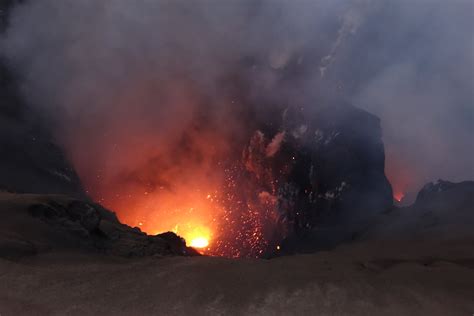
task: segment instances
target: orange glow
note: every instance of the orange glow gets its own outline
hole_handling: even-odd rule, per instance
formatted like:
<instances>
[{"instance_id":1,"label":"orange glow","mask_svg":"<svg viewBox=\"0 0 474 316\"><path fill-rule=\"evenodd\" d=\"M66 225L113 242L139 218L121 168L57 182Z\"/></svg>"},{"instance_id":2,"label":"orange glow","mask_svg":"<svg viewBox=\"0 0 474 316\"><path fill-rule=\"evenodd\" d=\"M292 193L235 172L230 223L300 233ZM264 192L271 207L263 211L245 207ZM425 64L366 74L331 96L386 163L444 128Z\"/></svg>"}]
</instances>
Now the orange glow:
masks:
<instances>
[{"instance_id":1,"label":"orange glow","mask_svg":"<svg viewBox=\"0 0 474 316\"><path fill-rule=\"evenodd\" d=\"M209 244L209 240L204 237L199 237L192 239L190 243L190 246L194 248L204 248L208 246Z\"/></svg>"},{"instance_id":2,"label":"orange glow","mask_svg":"<svg viewBox=\"0 0 474 316\"><path fill-rule=\"evenodd\" d=\"M128 82L127 88L100 97L99 119L93 121L85 120L78 133L71 133L65 142L72 145L69 149L73 162L88 193L96 201L115 212L121 222L151 235L167 232L174 232L185 240L188 246L195 247L209 255L236 257L245 256L259 256L267 247L267 239L274 236L274 230L265 228L267 224L275 223L274 185L269 185L273 179L265 171L267 166L257 166L260 171L247 170L240 164L241 150L248 143L247 122L242 122L239 116L225 106L202 107L210 98L194 88L194 81L188 81L180 74L164 82L140 73ZM272 156L282 139L282 134L273 141L263 139L261 157ZM235 102L223 97L220 103ZM113 111L109 113L108 104L113 104ZM265 178L259 183L260 174L265 174Z\"/></svg>"},{"instance_id":3,"label":"orange glow","mask_svg":"<svg viewBox=\"0 0 474 316\"><path fill-rule=\"evenodd\" d=\"M125 222L133 226L138 226L142 231L153 235L169 231L171 231L184 238L188 246L201 249L206 248L210 245L216 230L216 217L219 213L219 208L217 202L212 198L207 197L211 195L196 188L183 187L177 192L157 192L153 194L144 194L137 198L132 197L127 199L127 203L120 203L120 210L127 210L124 212L119 212L119 218Z\"/></svg>"},{"instance_id":4,"label":"orange glow","mask_svg":"<svg viewBox=\"0 0 474 316\"><path fill-rule=\"evenodd\" d=\"M405 197L407 192L411 192L417 187L417 183L420 181L417 176L417 172L412 168L410 162L403 159L398 153L396 149L388 146L386 148L386 158L385 173L391 184L393 192L393 199L400 203Z\"/></svg>"},{"instance_id":5,"label":"orange glow","mask_svg":"<svg viewBox=\"0 0 474 316\"><path fill-rule=\"evenodd\" d=\"M178 226L175 232L186 240L188 246L195 248L205 248L209 246L209 242L211 237L211 233L209 229L205 227L191 227L188 229L181 232Z\"/></svg>"},{"instance_id":6,"label":"orange glow","mask_svg":"<svg viewBox=\"0 0 474 316\"><path fill-rule=\"evenodd\" d=\"M405 195L403 194L405 193L399 192L394 192L394 199L399 202L401 202L403 199Z\"/></svg>"}]
</instances>

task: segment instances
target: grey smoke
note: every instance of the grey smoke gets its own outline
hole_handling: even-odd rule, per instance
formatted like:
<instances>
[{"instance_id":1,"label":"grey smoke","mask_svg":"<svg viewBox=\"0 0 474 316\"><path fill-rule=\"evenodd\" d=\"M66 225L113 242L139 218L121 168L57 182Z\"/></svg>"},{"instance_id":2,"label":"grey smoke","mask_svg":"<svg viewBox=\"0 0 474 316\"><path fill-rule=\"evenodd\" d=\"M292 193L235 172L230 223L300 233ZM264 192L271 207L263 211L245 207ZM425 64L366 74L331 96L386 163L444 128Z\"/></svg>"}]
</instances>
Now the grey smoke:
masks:
<instances>
[{"instance_id":1,"label":"grey smoke","mask_svg":"<svg viewBox=\"0 0 474 316\"><path fill-rule=\"evenodd\" d=\"M331 96L344 99L381 117L389 166L396 165L400 174L406 173L411 176L404 190L415 191L428 180L443 178L455 181L474 178L474 101L473 88L474 46L472 32L474 28L474 3L468 0L440 1L419 0L383 1L270 1L150 1L45 0L25 2L12 12L11 25L1 43L2 52L21 76L24 96L34 105L57 122L57 136L73 158L83 176L93 178L99 173L110 181L132 165L147 164L147 157L173 151L174 146L194 123L196 117L203 116L209 125L227 135L236 135L243 123L234 115L238 105L232 95L224 91L221 81L235 74L246 82L246 95L259 113L265 113L269 105L286 106L304 105L307 112ZM132 148L143 153L140 157L130 157L125 153Z\"/></svg>"}]
</instances>

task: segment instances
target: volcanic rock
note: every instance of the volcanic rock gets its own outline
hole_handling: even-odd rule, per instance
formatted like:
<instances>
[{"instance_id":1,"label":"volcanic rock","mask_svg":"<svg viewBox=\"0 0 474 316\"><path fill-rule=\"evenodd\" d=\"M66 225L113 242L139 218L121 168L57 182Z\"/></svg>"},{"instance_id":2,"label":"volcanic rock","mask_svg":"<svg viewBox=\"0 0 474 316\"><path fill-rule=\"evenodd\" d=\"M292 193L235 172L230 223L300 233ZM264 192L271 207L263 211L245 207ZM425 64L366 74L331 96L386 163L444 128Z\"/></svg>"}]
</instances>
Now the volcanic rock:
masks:
<instances>
[{"instance_id":1,"label":"volcanic rock","mask_svg":"<svg viewBox=\"0 0 474 316\"><path fill-rule=\"evenodd\" d=\"M462 241L474 240L474 231L472 228L474 224L474 181L468 181L456 183L441 180L425 185L419 193L416 201L413 205L403 208L395 208L389 212L380 215L378 220L365 233L361 235L361 240L409 240L413 242L418 241L451 241L464 240Z\"/></svg>"},{"instance_id":2,"label":"volcanic rock","mask_svg":"<svg viewBox=\"0 0 474 316\"><path fill-rule=\"evenodd\" d=\"M0 56L0 179L0 190L24 193L68 194L79 197L86 197L78 176L53 137L49 120L24 102L20 94L18 82L5 60ZM16 5L21 4L24 0L2 0L0 4L0 36L8 24L9 11Z\"/></svg>"},{"instance_id":3,"label":"volcanic rock","mask_svg":"<svg viewBox=\"0 0 474 316\"><path fill-rule=\"evenodd\" d=\"M355 233L368 225L378 215L393 206L392 189L384 173L385 158L379 118L369 113L344 102L336 102L318 108L310 115L304 114L300 109L290 108L284 111L280 130L263 129L254 135L243 155L246 169L254 177L250 182L259 182L258 189L254 189L257 193L270 192L278 200L279 224L284 223L283 231L279 237L286 236L282 245L285 252L314 250L333 247L339 243L352 239Z\"/></svg>"},{"instance_id":4,"label":"volcanic rock","mask_svg":"<svg viewBox=\"0 0 474 316\"><path fill-rule=\"evenodd\" d=\"M98 253L128 257L137 257L157 255L197 255L196 251L186 247L185 241L173 233L169 233L153 236L146 235L137 228L132 228L119 222L113 213L96 204L60 195L41 195L0 193L0 210L2 217L10 220L0 223L0 257L14 258L46 252L55 251Z\"/></svg>"},{"instance_id":5,"label":"volcanic rock","mask_svg":"<svg viewBox=\"0 0 474 316\"><path fill-rule=\"evenodd\" d=\"M474 183L470 181L463 182L459 183L454 183L449 181L445 181L440 179L440 180L426 184L420 191L417 196L416 203L422 203L427 200L433 199L439 194L446 191L451 190L459 191L465 189L469 189Z\"/></svg>"},{"instance_id":6,"label":"volcanic rock","mask_svg":"<svg viewBox=\"0 0 474 316\"><path fill-rule=\"evenodd\" d=\"M25 104L19 95L15 79L0 58L0 146L1 150L0 159L0 189L15 192L25 193L68 194L75 196L85 197L79 178L71 165L60 148L56 143L45 123L46 121L36 112Z\"/></svg>"}]
</instances>

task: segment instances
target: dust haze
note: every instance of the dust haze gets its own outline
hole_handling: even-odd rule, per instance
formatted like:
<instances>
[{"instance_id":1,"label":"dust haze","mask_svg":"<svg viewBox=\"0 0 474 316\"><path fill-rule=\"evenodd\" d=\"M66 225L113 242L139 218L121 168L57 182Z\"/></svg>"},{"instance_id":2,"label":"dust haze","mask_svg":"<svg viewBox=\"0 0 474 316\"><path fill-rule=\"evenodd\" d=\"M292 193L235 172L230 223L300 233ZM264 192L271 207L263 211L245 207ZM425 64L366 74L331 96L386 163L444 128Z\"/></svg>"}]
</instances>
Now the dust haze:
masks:
<instances>
[{"instance_id":1,"label":"dust haze","mask_svg":"<svg viewBox=\"0 0 474 316\"><path fill-rule=\"evenodd\" d=\"M472 37L474 4L470 1L363 1L192 1L138 1L46 0L24 2L11 12L10 26L1 40L2 54L20 77L24 97L52 122L56 137L65 148L90 194L98 200L108 200L138 191L164 190L177 193L184 186L198 186L196 179L208 178L206 186L213 189L222 179L215 166L234 153L235 145L246 141L260 121L270 122L288 106L302 106L307 113L329 100L342 99L381 117L387 159L386 169L395 191L405 194L416 192L423 183L440 178L458 181L474 177L472 136L474 132L473 75L474 44Z\"/></svg>"}]
</instances>

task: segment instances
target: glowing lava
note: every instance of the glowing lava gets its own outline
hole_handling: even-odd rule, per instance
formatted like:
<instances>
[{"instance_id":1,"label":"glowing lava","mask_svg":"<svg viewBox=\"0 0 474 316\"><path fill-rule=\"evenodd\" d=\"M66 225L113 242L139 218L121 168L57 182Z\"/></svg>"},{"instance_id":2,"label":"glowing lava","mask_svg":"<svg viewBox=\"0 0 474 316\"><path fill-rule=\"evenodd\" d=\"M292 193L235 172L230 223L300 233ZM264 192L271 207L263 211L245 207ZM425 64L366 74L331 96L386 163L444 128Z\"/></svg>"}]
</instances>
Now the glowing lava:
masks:
<instances>
[{"instance_id":1,"label":"glowing lava","mask_svg":"<svg viewBox=\"0 0 474 316\"><path fill-rule=\"evenodd\" d=\"M180 232L179 227L176 227L175 233L182 236L190 247L202 249L208 247L210 242L211 236L211 232L209 228L203 227L196 227L186 230Z\"/></svg>"},{"instance_id":2,"label":"glowing lava","mask_svg":"<svg viewBox=\"0 0 474 316\"><path fill-rule=\"evenodd\" d=\"M209 244L209 242L207 238L203 237L197 237L193 239L192 239L190 243L190 246L194 248L204 248L208 246Z\"/></svg>"},{"instance_id":3,"label":"glowing lava","mask_svg":"<svg viewBox=\"0 0 474 316\"><path fill-rule=\"evenodd\" d=\"M394 195L394 199L399 202L401 202L403 199L405 195L403 194L405 193L399 192L395 192Z\"/></svg>"}]
</instances>

